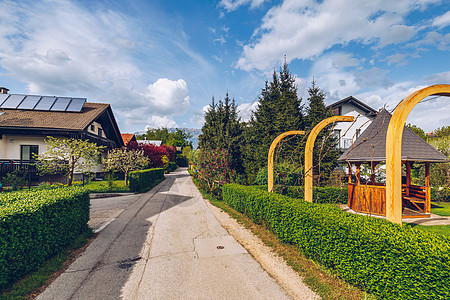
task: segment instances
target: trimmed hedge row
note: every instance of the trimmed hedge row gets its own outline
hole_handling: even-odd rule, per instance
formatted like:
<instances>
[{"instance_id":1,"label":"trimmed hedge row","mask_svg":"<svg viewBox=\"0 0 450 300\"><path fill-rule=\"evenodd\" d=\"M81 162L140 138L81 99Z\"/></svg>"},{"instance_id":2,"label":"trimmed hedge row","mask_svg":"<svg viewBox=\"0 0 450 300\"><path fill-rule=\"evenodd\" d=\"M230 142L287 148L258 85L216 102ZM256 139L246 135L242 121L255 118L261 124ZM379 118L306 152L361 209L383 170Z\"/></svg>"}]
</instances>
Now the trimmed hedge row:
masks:
<instances>
[{"instance_id":1,"label":"trimmed hedge row","mask_svg":"<svg viewBox=\"0 0 450 300\"><path fill-rule=\"evenodd\" d=\"M341 188L339 187L313 187L313 203L320 203L324 204L335 203L348 204L348 190L347 186ZM276 193L288 196L292 198L300 199L304 199L304 191L303 193L304 188L302 187L290 186L292 187L283 187L281 191ZM267 186L257 186L259 187L267 191Z\"/></svg>"},{"instance_id":2,"label":"trimmed hedge row","mask_svg":"<svg viewBox=\"0 0 450 300\"><path fill-rule=\"evenodd\" d=\"M130 172L129 179L129 185L130 191L139 193L148 191L164 179L164 168L153 168L155 169L150 169L135 171Z\"/></svg>"},{"instance_id":3,"label":"trimmed hedge row","mask_svg":"<svg viewBox=\"0 0 450 300\"><path fill-rule=\"evenodd\" d=\"M168 168L167 169L168 173L172 172L176 170L178 166L177 165L175 162L169 162Z\"/></svg>"},{"instance_id":4,"label":"trimmed hedge row","mask_svg":"<svg viewBox=\"0 0 450 300\"><path fill-rule=\"evenodd\" d=\"M0 194L0 289L43 264L49 257L59 252L80 234L88 229L90 199L88 191L80 187L73 187L48 190L33 190Z\"/></svg>"},{"instance_id":5,"label":"trimmed hedge row","mask_svg":"<svg viewBox=\"0 0 450 300\"><path fill-rule=\"evenodd\" d=\"M232 207L248 216L256 223L265 224L285 242L297 245L306 256L319 262L332 269L346 281L372 294L388 299L450 299L450 238L406 226L400 226L382 219L368 217L344 212L334 205L310 203L282 195L261 190L260 188L228 184L223 187L223 199Z\"/></svg>"}]
</instances>

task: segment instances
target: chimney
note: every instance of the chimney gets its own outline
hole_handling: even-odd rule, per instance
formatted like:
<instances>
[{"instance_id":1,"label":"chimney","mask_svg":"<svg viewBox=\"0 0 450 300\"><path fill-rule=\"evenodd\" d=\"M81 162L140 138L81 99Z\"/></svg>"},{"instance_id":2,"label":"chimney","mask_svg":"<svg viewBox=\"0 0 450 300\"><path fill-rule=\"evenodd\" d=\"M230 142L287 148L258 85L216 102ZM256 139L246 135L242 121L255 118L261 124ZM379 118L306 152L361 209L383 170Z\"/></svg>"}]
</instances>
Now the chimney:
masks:
<instances>
[{"instance_id":1,"label":"chimney","mask_svg":"<svg viewBox=\"0 0 450 300\"><path fill-rule=\"evenodd\" d=\"M8 89L4 87L0 87L0 94L8 94L9 89Z\"/></svg>"}]
</instances>

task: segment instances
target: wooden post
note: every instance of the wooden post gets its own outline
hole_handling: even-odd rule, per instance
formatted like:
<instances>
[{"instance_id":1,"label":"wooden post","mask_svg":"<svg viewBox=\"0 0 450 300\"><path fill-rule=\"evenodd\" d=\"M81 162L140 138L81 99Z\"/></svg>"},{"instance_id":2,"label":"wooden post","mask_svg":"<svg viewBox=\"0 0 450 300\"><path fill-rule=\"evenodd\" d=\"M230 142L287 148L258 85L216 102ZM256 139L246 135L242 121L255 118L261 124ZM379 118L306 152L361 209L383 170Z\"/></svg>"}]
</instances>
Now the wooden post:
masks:
<instances>
[{"instance_id":1,"label":"wooden post","mask_svg":"<svg viewBox=\"0 0 450 300\"><path fill-rule=\"evenodd\" d=\"M425 213L431 213L431 199L430 180L430 162L426 162L425 165L425 196L426 201L424 209Z\"/></svg>"},{"instance_id":2,"label":"wooden post","mask_svg":"<svg viewBox=\"0 0 450 300\"><path fill-rule=\"evenodd\" d=\"M406 196L408 196L410 195L411 177L411 163L410 161L406 161Z\"/></svg>"},{"instance_id":3,"label":"wooden post","mask_svg":"<svg viewBox=\"0 0 450 300\"><path fill-rule=\"evenodd\" d=\"M311 131L308 137L305 148L305 163L304 167L305 177L305 186L304 197L306 202L312 202L313 194L313 150L315 141L317 136L322 129L326 126L331 123L340 121L345 122L354 122L354 116L335 116L323 120L314 127Z\"/></svg>"},{"instance_id":4,"label":"wooden post","mask_svg":"<svg viewBox=\"0 0 450 300\"><path fill-rule=\"evenodd\" d=\"M450 85L446 84L439 85L433 85L417 91L405 98L396 108L389 123L386 138L386 218L390 221L402 225L402 192L401 175L402 171L401 162L401 144L404 125L409 114L414 106L426 97L434 95L446 96L450 96Z\"/></svg>"},{"instance_id":5,"label":"wooden post","mask_svg":"<svg viewBox=\"0 0 450 300\"><path fill-rule=\"evenodd\" d=\"M351 163L349 163L349 167L348 178L348 183L351 184L352 182L352 167Z\"/></svg>"},{"instance_id":6,"label":"wooden post","mask_svg":"<svg viewBox=\"0 0 450 300\"><path fill-rule=\"evenodd\" d=\"M296 135L298 134L303 135L306 133L303 131L289 131L281 134L276 138L275 138L270 147L268 155L268 191L271 192L273 191L273 155L276 147L279 142L285 137L291 135Z\"/></svg>"},{"instance_id":7,"label":"wooden post","mask_svg":"<svg viewBox=\"0 0 450 300\"><path fill-rule=\"evenodd\" d=\"M378 163L379 162L373 162L372 160L371 165L371 184L374 185L375 185L375 168Z\"/></svg>"}]
</instances>

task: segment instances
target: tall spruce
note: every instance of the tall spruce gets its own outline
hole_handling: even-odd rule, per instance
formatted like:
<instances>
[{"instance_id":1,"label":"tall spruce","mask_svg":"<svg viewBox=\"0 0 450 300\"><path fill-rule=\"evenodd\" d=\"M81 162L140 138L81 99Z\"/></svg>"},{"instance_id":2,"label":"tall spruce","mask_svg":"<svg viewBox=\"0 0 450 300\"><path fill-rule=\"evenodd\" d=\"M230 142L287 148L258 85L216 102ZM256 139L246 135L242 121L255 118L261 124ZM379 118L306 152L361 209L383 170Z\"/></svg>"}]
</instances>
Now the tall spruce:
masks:
<instances>
[{"instance_id":1,"label":"tall spruce","mask_svg":"<svg viewBox=\"0 0 450 300\"><path fill-rule=\"evenodd\" d=\"M258 170L268 165L267 162L268 151L273 140L280 134L286 131L295 130L304 130L303 110L300 99L297 94L297 87L295 84L295 77L291 74L285 61L278 75L274 69L271 83L266 81L265 86L261 92L257 109L253 114L246 129L245 136L244 164L248 182L253 183L256 177ZM298 149L299 145L290 145L285 148L285 153ZM301 155L301 150L297 152Z\"/></svg>"},{"instance_id":2,"label":"tall spruce","mask_svg":"<svg viewBox=\"0 0 450 300\"><path fill-rule=\"evenodd\" d=\"M331 173L336 167L336 161L339 154L339 150L336 146L337 141L333 134L333 129L332 124L324 128L317 136L314 147L313 158L314 171L316 183L325 184L329 178ZM325 119L333 116L331 109L327 108L324 102L325 98L324 92L318 87L313 79L312 85L308 90L309 95L308 100L308 104L306 120L308 131L312 130L318 123Z\"/></svg>"},{"instance_id":3,"label":"tall spruce","mask_svg":"<svg viewBox=\"0 0 450 300\"><path fill-rule=\"evenodd\" d=\"M231 158L231 168L239 173L243 173L243 167L240 143L241 144L243 128L237 112L237 106L234 98L231 100L227 91L224 100L220 99L216 105L214 97L205 114L205 123L202 128L202 132L199 138L199 147L203 150L223 149L227 150Z\"/></svg>"}]
</instances>

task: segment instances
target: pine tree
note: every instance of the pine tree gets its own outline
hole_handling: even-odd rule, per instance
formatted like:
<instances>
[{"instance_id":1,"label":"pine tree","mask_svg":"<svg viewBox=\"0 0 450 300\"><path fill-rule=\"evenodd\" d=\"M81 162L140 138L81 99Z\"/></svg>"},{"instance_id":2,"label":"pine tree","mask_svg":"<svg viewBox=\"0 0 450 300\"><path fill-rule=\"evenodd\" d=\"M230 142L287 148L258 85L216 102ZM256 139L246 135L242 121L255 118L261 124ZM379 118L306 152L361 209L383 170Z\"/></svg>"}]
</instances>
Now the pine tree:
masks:
<instances>
[{"instance_id":1,"label":"pine tree","mask_svg":"<svg viewBox=\"0 0 450 300\"><path fill-rule=\"evenodd\" d=\"M266 81L265 86L261 92L257 109L253 114L248 127L246 128L245 137L244 164L248 182L251 183L255 180L258 170L268 165L267 162L268 151L273 140L281 133L292 130L303 130L304 126L302 106L297 94L297 88L295 84L295 78L289 71L287 63L285 62L279 73L274 70L272 81L270 83ZM296 155L297 162L300 163L303 150L298 151L299 145L292 142L284 148L284 152L280 155L287 155L296 149L299 155Z\"/></svg>"},{"instance_id":2,"label":"pine tree","mask_svg":"<svg viewBox=\"0 0 450 300\"><path fill-rule=\"evenodd\" d=\"M314 174L318 184L324 184L329 178L331 173L336 166L336 160L339 154L339 150L336 146L337 142L333 135L333 128L331 123L321 131L316 138L313 155ZM317 87L313 79L312 85L308 90L309 95L306 122L308 131L310 131L320 122L325 119L333 116L331 109L327 108L324 103L325 95L321 89Z\"/></svg>"},{"instance_id":3,"label":"pine tree","mask_svg":"<svg viewBox=\"0 0 450 300\"><path fill-rule=\"evenodd\" d=\"M231 100L227 91L224 100L220 99L217 105L215 104L214 97L205 115L205 123L202 129L202 133L199 137L199 147L204 150L222 149L227 150L231 158L231 168L239 173L243 173L243 168L241 150L241 142L243 129L238 116L236 103L234 98Z\"/></svg>"}]
</instances>

